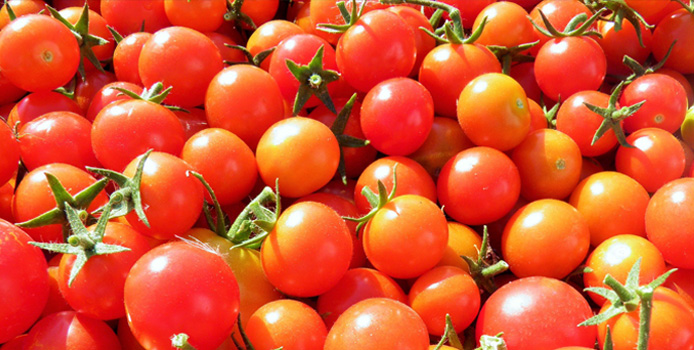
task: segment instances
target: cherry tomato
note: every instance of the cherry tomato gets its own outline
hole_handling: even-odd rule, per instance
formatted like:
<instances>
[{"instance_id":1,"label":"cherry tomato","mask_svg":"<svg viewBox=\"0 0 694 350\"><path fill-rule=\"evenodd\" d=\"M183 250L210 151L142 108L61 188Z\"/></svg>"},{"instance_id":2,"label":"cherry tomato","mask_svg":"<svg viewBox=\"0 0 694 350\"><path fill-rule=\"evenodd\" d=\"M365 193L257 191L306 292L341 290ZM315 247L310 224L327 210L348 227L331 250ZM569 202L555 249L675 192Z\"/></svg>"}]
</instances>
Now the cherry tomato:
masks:
<instances>
[{"instance_id":1,"label":"cherry tomato","mask_svg":"<svg viewBox=\"0 0 694 350\"><path fill-rule=\"evenodd\" d=\"M665 63L665 67L673 69L683 74L689 74L694 73L694 53L688 49L692 46L694 38L694 16L684 9L680 9L665 16L658 24L653 34L653 43L652 48L655 58L659 61L663 60L668 51L675 40L677 41L674 45L672 52Z\"/></svg>"},{"instance_id":2,"label":"cherry tomato","mask_svg":"<svg viewBox=\"0 0 694 350\"><path fill-rule=\"evenodd\" d=\"M26 96L13 107L7 120L7 124L13 126L19 122L19 127L28 122L35 119L48 112L63 111L67 111L82 115L82 111L79 105L73 100L62 94L52 91L39 92L33 93Z\"/></svg>"},{"instance_id":3,"label":"cherry tomato","mask_svg":"<svg viewBox=\"0 0 694 350\"><path fill-rule=\"evenodd\" d=\"M435 117L433 121L431 130L427 138L422 146L408 156L424 167L432 178L436 179L442 168L449 159L461 151L465 149L473 147L474 145L465 134L458 123L453 119L442 117Z\"/></svg>"},{"instance_id":4,"label":"cherry tomato","mask_svg":"<svg viewBox=\"0 0 694 350\"><path fill-rule=\"evenodd\" d=\"M427 17L420 11L412 7L404 5L400 5L398 6L388 7L387 11L393 12L399 15L411 28L415 35L415 41L417 54L415 63L409 75L412 77L417 75L422 62L424 58L436 45L436 40L421 29L421 27L434 31Z\"/></svg>"},{"instance_id":5,"label":"cherry tomato","mask_svg":"<svg viewBox=\"0 0 694 350\"><path fill-rule=\"evenodd\" d=\"M694 233L692 230L694 219L691 214L691 209L694 204L694 178L685 178L672 181L659 189L652 197L646 210L646 232L649 240L658 247L667 262L677 267L692 269L694 265L692 257L694 253L694 246L691 238Z\"/></svg>"},{"instance_id":6,"label":"cherry tomato","mask_svg":"<svg viewBox=\"0 0 694 350\"><path fill-rule=\"evenodd\" d=\"M303 34L304 30L298 25L286 20L278 19L269 21L259 26L250 36L247 42L246 47L250 53L254 56L261 52L276 46L284 39L296 34ZM273 53L271 53L261 64L261 68L268 70L272 57Z\"/></svg>"},{"instance_id":7,"label":"cherry tomato","mask_svg":"<svg viewBox=\"0 0 694 350\"><path fill-rule=\"evenodd\" d=\"M165 13L164 0L152 0L148 1L132 0L101 0L100 5L101 14L108 23L119 32L123 37L139 31L144 27L144 31L151 33L170 25L169 21Z\"/></svg>"},{"instance_id":8,"label":"cherry tomato","mask_svg":"<svg viewBox=\"0 0 694 350\"><path fill-rule=\"evenodd\" d=\"M220 27L224 20L224 15L227 9L225 0L206 0L188 1L184 2L175 0L164 0L164 9L167 17L173 26L184 26L202 32L214 31Z\"/></svg>"},{"instance_id":9,"label":"cherry tomato","mask_svg":"<svg viewBox=\"0 0 694 350\"><path fill-rule=\"evenodd\" d=\"M598 21L597 26L598 30L601 34L602 38L596 37L596 40L603 50L607 60L607 72L611 74L627 75L631 74L631 70L623 62L625 54L643 65L651 52L652 38L652 32L644 26L640 24L641 36L644 46L640 45L634 26L628 20L622 20L621 26L621 30L616 30L614 21Z\"/></svg>"},{"instance_id":10,"label":"cherry tomato","mask_svg":"<svg viewBox=\"0 0 694 350\"><path fill-rule=\"evenodd\" d=\"M546 16L551 24L560 31L565 29L568 23L577 15L584 14L589 17L593 14L582 2L571 0L543 0L534 7L530 13L531 20L542 29L547 29L540 15L540 11ZM531 50L536 53L547 41L552 39L546 36L535 29L537 37L541 41Z\"/></svg>"},{"instance_id":11,"label":"cherry tomato","mask_svg":"<svg viewBox=\"0 0 694 350\"><path fill-rule=\"evenodd\" d=\"M106 85L96 92L91 102L87 111L86 118L93 122L101 110L109 104L121 100L130 100L132 98L120 92L116 87L128 90L137 94L141 94L144 89L140 86L133 83L118 81Z\"/></svg>"},{"instance_id":12,"label":"cherry tomato","mask_svg":"<svg viewBox=\"0 0 694 350\"><path fill-rule=\"evenodd\" d=\"M12 7L13 11L17 17L23 16L29 14L33 14L38 13L43 10L46 10L45 6L45 2L41 0L8 0L0 9L0 30L4 27L10 22L9 15L7 9L7 4Z\"/></svg>"},{"instance_id":13,"label":"cherry tomato","mask_svg":"<svg viewBox=\"0 0 694 350\"><path fill-rule=\"evenodd\" d=\"M11 128L3 122L0 122L0 184L5 184L13 177L19 167L20 151L20 146L15 137Z\"/></svg>"},{"instance_id":14,"label":"cherry tomato","mask_svg":"<svg viewBox=\"0 0 694 350\"><path fill-rule=\"evenodd\" d=\"M446 249L443 257L436 266L452 266L457 267L469 273L469 265L460 257L464 255L476 260L482 245L482 239L478 233L468 226L455 222L449 221L448 226L449 236Z\"/></svg>"},{"instance_id":15,"label":"cherry tomato","mask_svg":"<svg viewBox=\"0 0 694 350\"><path fill-rule=\"evenodd\" d=\"M78 78L74 92L74 99L82 111L80 114L84 116L87 112L92 100L103 87L108 84L116 81L116 76L110 72L101 72L97 70L91 70L87 72L84 80Z\"/></svg>"},{"instance_id":16,"label":"cherry tomato","mask_svg":"<svg viewBox=\"0 0 694 350\"><path fill-rule=\"evenodd\" d=\"M107 27L108 24L104 18L98 13L90 9L89 12L89 20L88 33L108 41L105 44L93 46L92 49L98 61L106 61L111 59L116 45L112 35ZM67 7L59 12L66 20L74 25L78 22L83 11L82 6L76 7ZM84 60L85 69L95 69L92 63Z\"/></svg>"},{"instance_id":17,"label":"cherry tomato","mask_svg":"<svg viewBox=\"0 0 694 350\"><path fill-rule=\"evenodd\" d=\"M281 347L285 350L322 350L327 334L327 329L321 317L313 308L299 301L287 299L267 303L253 313L245 329L247 335L254 348L260 350L271 350Z\"/></svg>"},{"instance_id":18,"label":"cherry tomato","mask_svg":"<svg viewBox=\"0 0 694 350\"><path fill-rule=\"evenodd\" d=\"M42 348L60 350L86 350L90 349L109 350L120 350L121 348L117 337L113 330L103 321L94 319L86 315L72 311L65 311L49 315L39 321L31 330L25 340L25 349L38 349Z\"/></svg>"},{"instance_id":19,"label":"cherry tomato","mask_svg":"<svg viewBox=\"0 0 694 350\"><path fill-rule=\"evenodd\" d=\"M595 134L604 119L597 114L589 110L584 104L588 103L603 108L607 108L609 99L609 96L602 92L586 90L575 94L570 97L563 102L557 113L556 122L556 129L570 136L578 145L582 155L587 157L598 156L606 153L610 150L617 144L617 140L613 130L609 130L599 139L593 144L591 144ZM618 104L616 108L621 108Z\"/></svg>"},{"instance_id":20,"label":"cherry tomato","mask_svg":"<svg viewBox=\"0 0 694 350\"><path fill-rule=\"evenodd\" d=\"M512 2L504 1L491 3L483 9L477 16L474 21L473 28L477 29L486 17L487 22L481 35L475 42L487 46L492 45L502 46L510 48L523 44L531 43L538 40L537 35L532 24L528 19L528 13L519 5Z\"/></svg>"},{"instance_id":21,"label":"cherry tomato","mask_svg":"<svg viewBox=\"0 0 694 350\"><path fill-rule=\"evenodd\" d=\"M137 32L124 37L122 41L116 47L113 54L113 69L119 81L127 82L139 85L143 84L140 76L138 64L142 49L147 41L152 37L152 33L142 32Z\"/></svg>"},{"instance_id":22,"label":"cherry tomato","mask_svg":"<svg viewBox=\"0 0 694 350\"><path fill-rule=\"evenodd\" d=\"M624 120L624 129L628 134L644 128L651 127L660 128L672 133L679 129L685 118L688 106L687 95L683 86L673 78L666 75L656 73L642 76L636 79L624 89L619 101L622 106L630 106L640 102L645 101L639 110Z\"/></svg>"}]
</instances>

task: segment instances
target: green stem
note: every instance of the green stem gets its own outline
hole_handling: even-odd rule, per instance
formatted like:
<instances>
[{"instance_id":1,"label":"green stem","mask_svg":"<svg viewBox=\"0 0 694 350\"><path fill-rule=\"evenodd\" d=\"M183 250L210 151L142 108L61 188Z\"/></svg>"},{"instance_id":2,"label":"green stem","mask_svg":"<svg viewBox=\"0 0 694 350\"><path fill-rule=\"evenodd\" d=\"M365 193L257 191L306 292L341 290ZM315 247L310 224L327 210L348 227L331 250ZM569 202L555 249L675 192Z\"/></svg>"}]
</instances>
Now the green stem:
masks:
<instances>
[{"instance_id":1,"label":"green stem","mask_svg":"<svg viewBox=\"0 0 694 350\"><path fill-rule=\"evenodd\" d=\"M637 346L637 350L648 350L648 345L650 333L651 315L652 308L653 290L648 290L641 295L641 299L639 329Z\"/></svg>"},{"instance_id":2,"label":"green stem","mask_svg":"<svg viewBox=\"0 0 694 350\"><path fill-rule=\"evenodd\" d=\"M171 343L172 347L182 350L196 350L196 348L189 344L188 341L189 337L187 334L181 333L182 334L177 334L172 337L171 339Z\"/></svg>"}]
</instances>

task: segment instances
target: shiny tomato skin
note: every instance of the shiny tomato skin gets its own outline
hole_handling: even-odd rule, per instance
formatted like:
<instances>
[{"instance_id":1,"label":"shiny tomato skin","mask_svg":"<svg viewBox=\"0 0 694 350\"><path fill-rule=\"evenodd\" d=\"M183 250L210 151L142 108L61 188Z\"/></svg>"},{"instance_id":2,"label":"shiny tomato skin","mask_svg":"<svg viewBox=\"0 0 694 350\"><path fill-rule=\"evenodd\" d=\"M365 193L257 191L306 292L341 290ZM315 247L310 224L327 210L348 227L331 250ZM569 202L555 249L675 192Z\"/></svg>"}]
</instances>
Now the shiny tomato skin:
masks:
<instances>
[{"instance_id":1,"label":"shiny tomato skin","mask_svg":"<svg viewBox=\"0 0 694 350\"><path fill-rule=\"evenodd\" d=\"M119 81L127 82L135 84L142 85L142 80L140 76L138 65L139 59L142 49L147 41L152 37L152 33L142 32L136 32L125 37L116 47L113 54L113 69Z\"/></svg>"},{"instance_id":2,"label":"shiny tomato skin","mask_svg":"<svg viewBox=\"0 0 694 350\"><path fill-rule=\"evenodd\" d=\"M128 321L133 334L146 349L171 349L171 338L173 334L185 333L190 336L190 344L201 350L212 350L219 346L231 333L237 318L239 307L239 291L237 282L232 271L219 254L204 250L188 242L176 241L161 245L151 250L141 257L131 269L125 282L124 297Z\"/></svg>"},{"instance_id":3,"label":"shiny tomato skin","mask_svg":"<svg viewBox=\"0 0 694 350\"><path fill-rule=\"evenodd\" d=\"M192 1L183 2L175 0L164 0L164 9L167 17L173 26L182 26L194 29L200 32L209 32L218 29L224 21L224 15L226 12L226 1L222 0L214 0Z\"/></svg>"},{"instance_id":4,"label":"shiny tomato skin","mask_svg":"<svg viewBox=\"0 0 694 350\"><path fill-rule=\"evenodd\" d=\"M467 256L473 259L477 258L480 249L482 245L482 239L478 233L468 226L449 220L448 224L449 236L446 249L443 257L436 266L451 266L458 267L466 272L469 272L469 266L461 256Z\"/></svg>"},{"instance_id":5,"label":"shiny tomato skin","mask_svg":"<svg viewBox=\"0 0 694 350\"><path fill-rule=\"evenodd\" d=\"M487 46L491 45L504 46L509 48L524 44L531 43L539 39L532 24L528 19L528 13L519 5L512 2L504 1L491 3L483 9L476 17L473 26L474 30L478 28L486 16L487 21L481 36L474 42Z\"/></svg>"},{"instance_id":6,"label":"shiny tomato skin","mask_svg":"<svg viewBox=\"0 0 694 350\"><path fill-rule=\"evenodd\" d=\"M579 147L583 156L588 157L598 156L606 153L612 149L617 143L616 137L613 131L609 130L599 139L593 144L591 144L593 137L604 119L601 116L589 110L584 104L588 103L603 108L608 108L609 95L598 91L586 90L577 93L571 96L562 103L557 113L556 120L556 129L570 136L576 143ZM619 103L616 108L620 108Z\"/></svg>"},{"instance_id":7,"label":"shiny tomato skin","mask_svg":"<svg viewBox=\"0 0 694 350\"><path fill-rule=\"evenodd\" d=\"M164 5L164 0L141 1L139 0L101 0L100 5L100 11L105 20L124 37L133 33L141 31L140 29L144 26L144 31L151 33L171 25L166 15Z\"/></svg>"},{"instance_id":8,"label":"shiny tomato skin","mask_svg":"<svg viewBox=\"0 0 694 350\"><path fill-rule=\"evenodd\" d=\"M534 23L540 27L546 29L546 27L540 15L540 11L546 16L551 24L560 31L564 30L566 26L571 20L575 16L583 13L590 17L592 14L589 8L579 1L569 0L543 0L537 4L530 12L530 16ZM544 35L535 28L537 38L541 41L531 51L536 53L547 41L552 39Z\"/></svg>"},{"instance_id":9,"label":"shiny tomato skin","mask_svg":"<svg viewBox=\"0 0 694 350\"><path fill-rule=\"evenodd\" d=\"M646 210L646 232L649 240L661 251L666 262L680 268L693 269L694 265L692 257L694 253L693 234L694 220L691 209L694 204L694 178L684 178L670 182L657 191L652 197Z\"/></svg>"},{"instance_id":10,"label":"shiny tomato skin","mask_svg":"<svg viewBox=\"0 0 694 350\"><path fill-rule=\"evenodd\" d=\"M624 120L624 130L628 133L632 133L640 129L651 127L660 128L672 133L679 129L685 118L688 106L687 94L683 86L675 79L667 75L655 73L646 75L636 79L624 89L619 101L621 106L630 106L645 101L639 110Z\"/></svg>"},{"instance_id":11,"label":"shiny tomato skin","mask_svg":"<svg viewBox=\"0 0 694 350\"><path fill-rule=\"evenodd\" d=\"M296 24L286 20L280 19L269 21L259 26L248 38L246 45L246 47L250 53L254 56L261 52L276 46L284 39L296 34L303 34L304 30ZM269 67L273 54L271 53L261 64L261 68L267 71Z\"/></svg>"},{"instance_id":12,"label":"shiny tomato skin","mask_svg":"<svg viewBox=\"0 0 694 350\"><path fill-rule=\"evenodd\" d=\"M11 6L16 16L20 17L24 15L38 13L43 10L44 12L46 9L45 7L46 3L41 0L9 0L11 1L6 1L0 9L0 30L4 27L10 22L9 15L7 9L7 2Z\"/></svg>"},{"instance_id":13,"label":"shiny tomato skin","mask_svg":"<svg viewBox=\"0 0 694 350\"><path fill-rule=\"evenodd\" d=\"M29 244L31 237L19 228L4 220L0 219L0 265L3 272L3 296L0 309L0 343L4 343L27 331L33 323L37 321L48 299L49 293L49 281L46 261L41 250Z\"/></svg>"},{"instance_id":14,"label":"shiny tomato skin","mask_svg":"<svg viewBox=\"0 0 694 350\"><path fill-rule=\"evenodd\" d=\"M643 65L651 52L652 38L652 32L641 24L641 34L644 45L643 48L639 43L635 28L628 20L622 20L622 30L615 30L615 22L607 21L597 21L597 27L603 38L596 38L604 52L607 60L607 73L625 75L631 74L631 70L623 63L624 56L627 55Z\"/></svg>"},{"instance_id":15,"label":"shiny tomato skin","mask_svg":"<svg viewBox=\"0 0 694 350\"><path fill-rule=\"evenodd\" d=\"M580 293L567 283L547 277L526 277L506 284L491 295L481 309L476 325L476 339L483 334L493 336L501 332L509 350L552 350L565 346L577 346L592 347L596 340L596 326L578 327L576 326L594 315L590 306ZM529 318L537 322L526 322Z\"/></svg>"},{"instance_id":16,"label":"shiny tomato skin","mask_svg":"<svg viewBox=\"0 0 694 350\"><path fill-rule=\"evenodd\" d=\"M436 45L436 40L419 28L423 27L432 31L433 29L426 16L418 9L405 5L399 5L395 6L389 7L386 10L397 14L408 24L415 34L415 41L417 50L415 63L409 75L411 78L418 74L421 63L428 52L432 50Z\"/></svg>"},{"instance_id":17,"label":"shiny tomato skin","mask_svg":"<svg viewBox=\"0 0 694 350\"><path fill-rule=\"evenodd\" d=\"M34 14L21 17L7 25L0 33L0 67L5 77L13 84L22 89L33 92L53 90L66 84L76 74L80 59L80 54L78 44L72 32L64 25L52 17Z\"/></svg>"},{"instance_id":18,"label":"shiny tomato skin","mask_svg":"<svg viewBox=\"0 0 694 350\"><path fill-rule=\"evenodd\" d=\"M422 146L407 156L424 167L431 177L436 179L442 168L449 159L461 151L474 146L474 145L465 134L459 124L454 120L450 118L440 117L434 117L431 130Z\"/></svg>"},{"instance_id":19,"label":"shiny tomato skin","mask_svg":"<svg viewBox=\"0 0 694 350\"><path fill-rule=\"evenodd\" d=\"M464 150L449 160L442 169L437 182L437 186L439 202L445 209L446 213L459 222L468 225L476 225L490 223L504 216L515 204L520 194L521 181L518 169L508 156L499 151L492 148L479 146Z\"/></svg>"},{"instance_id":20,"label":"shiny tomato skin","mask_svg":"<svg viewBox=\"0 0 694 350\"><path fill-rule=\"evenodd\" d=\"M0 122L0 184L5 184L13 177L19 166L20 155L21 153L20 146L15 137L11 128L3 122Z\"/></svg>"},{"instance_id":21,"label":"shiny tomato skin","mask_svg":"<svg viewBox=\"0 0 694 350\"><path fill-rule=\"evenodd\" d=\"M390 349L409 350L427 350L429 345L429 339L426 326L416 312L401 302L385 298L370 298L354 304L341 315L328 333L324 350L346 350L351 349L374 350Z\"/></svg>"},{"instance_id":22,"label":"shiny tomato skin","mask_svg":"<svg viewBox=\"0 0 694 350\"><path fill-rule=\"evenodd\" d=\"M107 84L97 91L91 101L86 114L87 119L93 122L101 110L111 103L121 100L130 100L132 98L120 92L116 87L128 90L137 94L142 94L143 88L139 85L124 81L119 81Z\"/></svg>"},{"instance_id":23,"label":"shiny tomato skin","mask_svg":"<svg viewBox=\"0 0 694 350\"><path fill-rule=\"evenodd\" d=\"M116 335L110 327L104 322L73 311L65 311L49 315L38 322L29 333L25 341L25 349L42 349L40 348L59 350L121 350L120 344Z\"/></svg>"},{"instance_id":24,"label":"shiny tomato skin","mask_svg":"<svg viewBox=\"0 0 694 350\"><path fill-rule=\"evenodd\" d=\"M426 88L417 81L407 78L394 78L377 83L365 96L361 106L361 115L360 119L362 130L372 146L382 153L393 156L403 156L414 152L424 143L432 127L434 116L434 104L432 96Z\"/></svg>"},{"instance_id":25,"label":"shiny tomato skin","mask_svg":"<svg viewBox=\"0 0 694 350\"><path fill-rule=\"evenodd\" d=\"M45 113L57 111L67 111L82 115L82 111L79 105L72 99L59 93L52 91L44 91L40 92L30 93L14 105L7 119L7 124L14 126L18 121L20 127L24 124L39 117Z\"/></svg>"},{"instance_id":26,"label":"shiny tomato skin","mask_svg":"<svg viewBox=\"0 0 694 350\"><path fill-rule=\"evenodd\" d=\"M92 9L89 9L89 20L88 33L106 40L107 43L100 45L93 46L92 50L99 61L107 61L111 59L116 45L112 35L107 27L108 24L104 18L98 13ZM74 6L65 8L59 11L60 15L73 25L77 23L83 11L83 6L78 7ZM90 62L84 62L85 68L87 70L95 70L96 67Z\"/></svg>"},{"instance_id":27,"label":"shiny tomato skin","mask_svg":"<svg viewBox=\"0 0 694 350\"><path fill-rule=\"evenodd\" d=\"M653 34L653 53L656 59L660 61L664 58L673 42L677 40L669 57L665 63L665 67L673 69L683 74L689 74L694 73L694 54L688 49L692 46L694 37L694 16L684 9L680 9L666 16L659 22Z\"/></svg>"},{"instance_id":28,"label":"shiny tomato skin","mask_svg":"<svg viewBox=\"0 0 694 350\"><path fill-rule=\"evenodd\" d=\"M282 299L265 304L255 312L251 316L245 331L250 341L257 350L270 350L281 347L285 350L322 350L327 334L327 329L320 315L311 307L299 301L288 299Z\"/></svg>"}]
</instances>

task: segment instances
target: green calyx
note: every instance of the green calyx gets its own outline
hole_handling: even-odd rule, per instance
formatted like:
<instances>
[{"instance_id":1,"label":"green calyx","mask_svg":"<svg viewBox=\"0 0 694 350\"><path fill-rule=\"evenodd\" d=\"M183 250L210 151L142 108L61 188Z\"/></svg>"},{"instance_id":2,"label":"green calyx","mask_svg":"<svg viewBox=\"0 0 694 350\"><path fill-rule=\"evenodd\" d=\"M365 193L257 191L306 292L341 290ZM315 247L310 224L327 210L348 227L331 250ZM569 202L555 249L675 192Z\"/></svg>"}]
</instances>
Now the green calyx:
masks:
<instances>
[{"instance_id":1,"label":"green calyx","mask_svg":"<svg viewBox=\"0 0 694 350\"><path fill-rule=\"evenodd\" d=\"M344 134L344 132L354 104L357 98L357 94L355 92L338 114L336 119L331 126L331 130L335 135L340 147L340 158L338 166L338 172L344 185L347 185L347 178L345 164L344 153L343 148L346 147L354 148L367 146L370 142L368 140L364 140Z\"/></svg>"},{"instance_id":2,"label":"green calyx","mask_svg":"<svg viewBox=\"0 0 694 350\"><path fill-rule=\"evenodd\" d=\"M227 0L227 13L224 14L224 20L236 22L240 22L245 24L252 29L255 30L257 27L251 17L241 11L244 0Z\"/></svg>"},{"instance_id":3,"label":"green calyx","mask_svg":"<svg viewBox=\"0 0 694 350\"><path fill-rule=\"evenodd\" d=\"M141 94L136 93L127 89L119 87L112 87L116 90L122 94L132 98L133 99L146 101L161 105L172 111L180 111L189 112L181 107L167 105L163 105L163 102L174 87L169 87L165 90L162 82L158 82L153 84L150 88L145 88Z\"/></svg>"},{"instance_id":4,"label":"green calyx","mask_svg":"<svg viewBox=\"0 0 694 350\"><path fill-rule=\"evenodd\" d=\"M94 230L90 233L84 224L80 213L67 203L64 204L66 214L72 234L68 239L66 243L54 243L32 242L29 243L42 249L58 253L69 254L75 255L76 258L71 269L67 286L71 286L78 274L90 258L97 255L104 255L130 251L130 249L125 247L103 243L103 239L108 221L111 208L110 202L106 204Z\"/></svg>"},{"instance_id":5,"label":"green calyx","mask_svg":"<svg viewBox=\"0 0 694 350\"><path fill-rule=\"evenodd\" d=\"M323 58L324 48L322 45L316 52L311 61L306 65L301 66L288 59L286 60L286 64L289 70L295 78L299 81L300 85L296 95L293 107L293 114L297 115L301 110L311 96L315 95L331 111L337 115L337 112L328 91L328 84L338 80L340 76L338 72L331 70L323 69Z\"/></svg>"},{"instance_id":6,"label":"green calyx","mask_svg":"<svg viewBox=\"0 0 694 350\"><path fill-rule=\"evenodd\" d=\"M439 342L438 342L433 350L438 350L442 348L448 342L452 348L453 347L459 350L464 350L464 347L457 333L456 332L451 319L450 314L446 314L445 319L445 326L444 333L441 338Z\"/></svg>"},{"instance_id":7,"label":"green calyx","mask_svg":"<svg viewBox=\"0 0 694 350\"><path fill-rule=\"evenodd\" d=\"M74 35L78 42L81 56L78 71L83 80L86 76L84 64L85 59L94 65L99 71L104 72L104 70L100 62L93 52L92 47L108 44L108 40L91 34L89 34L89 8L86 2L80 17L76 24L72 24L68 21L55 9L47 4L46 7L53 17L65 25Z\"/></svg>"},{"instance_id":8,"label":"green calyx","mask_svg":"<svg viewBox=\"0 0 694 350\"><path fill-rule=\"evenodd\" d=\"M10 21L14 21L17 17L14 11L10 5L8 0L6 3L5 1L5 5L8 15L8 17Z\"/></svg>"},{"instance_id":9,"label":"green calyx","mask_svg":"<svg viewBox=\"0 0 694 350\"><path fill-rule=\"evenodd\" d=\"M508 349L506 344L502 337L504 333L500 333L494 336L484 335L480 336L480 346L474 350L506 350Z\"/></svg>"},{"instance_id":10,"label":"green calyx","mask_svg":"<svg viewBox=\"0 0 694 350\"><path fill-rule=\"evenodd\" d=\"M397 167L397 163L393 167L393 186L391 191L389 193L382 181L378 180L377 184L378 190L378 194L374 193L368 186L364 187L361 192L367 200L371 207L371 210L365 215L359 218L343 217L343 219L359 223L356 228L357 235L363 226L375 216L377 212L381 209L394 198L397 188L397 177L396 173Z\"/></svg>"},{"instance_id":11,"label":"green calyx","mask_svg":"<svg viewBox=\"0 0 694 350\"><path fill-rule=\"evenodd\" d=\"M229 65L242 64L251 64L257 67L260 67L262 63L277 47L273 47L268 49L260 52L254 56L248 50L245 46L241 45L231 45L225 43L224 45L229 48L235 49L240 51L246 56L247 62L238 62L224 61L224 63Z\"/></svg>"},{"instance_id":12,"label":"green calyx","mask_svg":"<svg viewBox=\"0 0 694 350\"><path fill-rule=\"evenodd\" d=\"M623 63L633 72L625 79L625 83L628 84L632 82L636 79L642 76L653 73L662 68L666 62L670 55L677 41L676 39L671 45L662 60L654 65L647 68L642 65L637 61L627 55L625 55L623 59Z\"/></svg>"},{"instance_id":13,"label":"green calyx","mask_svg":"<svg viewBox=\"0 0 694 350\"><path fill-rule=\"evenodd\" d=\"M69 193L55 176L49 173L45 173L46 178L51 189L56 202L56 208L50 210L30 220L16 224L16 226L23 228L35 228L55 224L62 224L63 242L67 242L70 232L71 225L69 221L68 211L71 210L85 214L79 214L88 225L96 222L95 217L86 212L87 209L98 195L107 185L109 179L101 179L73 196Z\"/></svg>"},{"instance_id":14,"label":"green calyx","mask_svg":"<svg viewBox=\"0 0 694 350\"><path fill-rule=\"evenodd\" d=\"M494 53L499 61L502 62L502 73L509 75L512 63L516 62L520 63L527 62L534 62L534 57L522 53L537 45L540 42L538 41L523 44L511 47L492 45L487 46L488 49Z\"/></svg>"},{"instance_id":15,"label":"green calyx","mask_svg":"<svg viewBox=\"0 0 694 350\"><path fill-rule=\"evenodd\" d=\"M181 334L176 334L171 337L171 346L174 348L182 350L197 350L196 348L189 344L188 340L191 338L188 335L184 333L179 333Z\"/></svg>"},{"instance_id":16,"label":"green calyx","mask_svg":"<svg viewBox=\"0 0 694 350\"><path fill-rule=\"evenodd\" d=\"M628 5L625 0L585 0L584 2L587 6L595 11L606 9L609 10L610 14L608 18L602 18L602 20L613 22L615 32L621 30L623 21L626 20L632 24L636 32L639 42L642 47L645 47L642 37L641 25L649 29L655 28L650 24L636 11L630 7Z\"/></svg>"},{"instance_id":17,"label":"green calyx","mask_svg":"<svg viewBox=\"0 0 694 350\"><path fill-rule=\"evenodd\" d=\"M618 109L616 107L619 97L624 86L625 82L624 81L619 83L612 93L609 100L608 107L604 108L587 103L583 103L588 109L604 118L603 121L597 130L591 143L591 145L595 144L608 130L613 130L616 137L621 146L629 148L635 148L627 142L625 134L620 123L625 119L632 115L640 109L646 101L645 100L630 106L622 107Z\"/></svg>"},{"instance_id":18,"label":"green calyx","mask_svg":"<svg viewBox=\"0 0 694 350\"><path fill-rule=\"evenodd\" d=\"M675 1L681 5L685 10L691 14L694 14L694 0L690 0L689 3L685 3L684 1L680 0L673 0Z\"/></svg>"},{"instance_id":19,"label":"green calyx","mask_svg":"<svg viewBox=\"0 0 694 350\"><path fill-rule=\"evenodd\" d=\"M471 276L478 286L490 294L496 290L496 286L494 282L494 277L508 270L509 266L506 262L498 258L489 244L489 234L486 224L483 228L483 234L482 245L480 248L477 259L473 260L472 258L462 255L461 257L468 265Z\"/></svg>"},{"instance_id":20,"label":"green calyx","mask_svg":"<svg viewBox=\"0 0 694 350\"><path fill-rule=\"evenodd\" d=\"M103 176L106 179L112 180L119 188L112 193L108 204L110 213L106 215L102 213L102 216L109 216L109 218L124 216L134 210L141 221L148 227L151 227L143 210L140 188L145 162L153 150L148 150L141 158L138 163L135 175L131 178L117 172L107 169L87 167L87 170ZM103 212L105 207L98 210Z\"/></svg>"},{"instance_id":21,"label":"green calyx","mask_svg":"<svg viewBox=\"0 0 694 350\"><path fill-rule=\"evenodd\" d=\"M543 28L536 24L529 15L528 18L536 29L545 36L556 38L593 35L601 38L601 34L590 29L594 22L607 10L603 8L593 14L590 18L584 13L574 16L563 31L561 31L554 27L542 11L538 11L546 28Z\"/></svg>"},{"instance_id":22,"label":"green calyx","mask_svg":"<svg viewBox=\"0 0 694 350\"><path fill-rule=\"evenodd\" d=\"M336 3L336 4L345 23L344 25L327 24L321 23L316 26L317 29L328 33L336 34L340 34L345 32L356 23L358 19L362 16L366 2L367 1L362 2L361 6L358 6L356 0L351 0L352 7L351 11L347 11L346 5L344 1L340 1Z\"/></svg>"},{"instance_id":23,"label":"green calyx","mask_svg":"<svg viewBox=\"0 0 694 350\"><path fill-rule=\"evenodd\" d=\"M585 288L586 291L602 296L610 302L610 307L603 312L579 324L581 326L597 325L605 322L621 314L639 310L639 329L637 346L637 350L647 350L650 330L650 325L653 296L656 288L663 284L667 279L677 269L671 269L651 282L645 285L639 285L639 276L641 261L640 257L630 271L627 277L625 285L619 282L610 275L606 275L603 282L610 288L595 287Z\"/></svg>"}]
</instances>

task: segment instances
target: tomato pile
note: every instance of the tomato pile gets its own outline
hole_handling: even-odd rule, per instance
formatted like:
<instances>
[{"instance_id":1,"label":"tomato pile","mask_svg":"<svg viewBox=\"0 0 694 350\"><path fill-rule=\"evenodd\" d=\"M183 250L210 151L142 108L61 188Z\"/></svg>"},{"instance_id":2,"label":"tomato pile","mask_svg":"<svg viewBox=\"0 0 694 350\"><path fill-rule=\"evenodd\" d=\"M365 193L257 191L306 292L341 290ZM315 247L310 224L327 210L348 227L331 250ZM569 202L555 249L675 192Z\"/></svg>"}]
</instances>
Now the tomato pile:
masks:
<instances>
[{"instance_id":1,"label":"tomato pile","mask_svg":"<svg viewBox=\"0 0 694 350\"><path fill-rule=\"evenodd\" d=\"M694 2L659 0L292 0L6 0L0 12L0 257L0 350L34 349L361 350L487 350L694 349L694 108Z\"/></svg>"}]
</instances>

